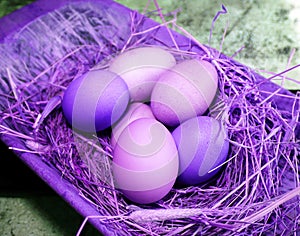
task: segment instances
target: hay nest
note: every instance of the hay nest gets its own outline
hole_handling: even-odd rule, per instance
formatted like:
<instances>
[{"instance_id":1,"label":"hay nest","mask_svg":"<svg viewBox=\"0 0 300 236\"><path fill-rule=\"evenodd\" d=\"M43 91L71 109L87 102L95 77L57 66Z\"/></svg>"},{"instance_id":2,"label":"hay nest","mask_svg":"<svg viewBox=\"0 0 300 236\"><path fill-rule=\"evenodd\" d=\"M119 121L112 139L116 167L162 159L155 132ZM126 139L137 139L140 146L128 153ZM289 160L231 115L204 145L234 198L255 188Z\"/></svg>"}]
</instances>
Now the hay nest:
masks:
<instances>
[{"instance_id":1,"label":"hay nest","mask_svg":"<svg viewBox=\"0 0 300 236\"><path fill-rule=\"evenodd\" d=\"M89 216L99 219L110 231L120 235L138 235L142 234L157 235L219 235L280 234L299 233L300 225L299 134L299 94L294 95L269 81L274 77L284 79L285 71L268 79L262 77L246 66L195 40L183 29L176 25L176 20L165 22L162 13L158 11L163 20L163 24L158 24L133 11L120 7L120 12L104 7L100 8L91 4L80 3L68 5L40 17L25 26L0 46L1 120L0 130L1 134L22 140L24 147L9 147L19 153L26 152L36 154L76 188L79 195L99 211L99 216ZM209 113L218 119L222 119L228 131L228 137L231 146L228 161L223 165L221 174L208 184L183 188L175 188L163 199L151 205L134 205L125 199L120 192L114 189L110 166L112 154L108 132L102 133L97 137L89 137L73 132L64 119L60 106L61 96L69 83L89 70L97 68L106 68L111 58L124 50L145 45L154 45L163 47L172 52L178 60L185 58L199 58L211 62L217 69L219 76L219 94ZM167 29L165 25L171 25L183 33L185 37Z\"/></svg>"}]
</instances>

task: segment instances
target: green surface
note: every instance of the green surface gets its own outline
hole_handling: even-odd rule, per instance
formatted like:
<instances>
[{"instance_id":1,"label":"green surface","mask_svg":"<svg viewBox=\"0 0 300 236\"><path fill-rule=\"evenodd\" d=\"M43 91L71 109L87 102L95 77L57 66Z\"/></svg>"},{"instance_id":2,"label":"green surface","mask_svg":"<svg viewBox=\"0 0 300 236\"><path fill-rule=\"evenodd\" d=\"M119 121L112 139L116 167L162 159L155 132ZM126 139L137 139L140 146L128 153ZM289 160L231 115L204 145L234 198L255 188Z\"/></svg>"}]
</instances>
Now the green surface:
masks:
<instances>
[{"instance_id":1,"label":"green surface","mask_svg":"<svg viewBox=\"0 0 300 236\"><path fill-rule=\"evenodd\" d=\"M22 7L22 6L27 4L33 2L32 0L0 0L0 17L1 17L8 14L13 11Z\"/></svg>"},{"instance_id":2,"label":"green surface","mask_svg":"<svg viewBox=\"0 0 300 236\"><path fill-rule=\"evenodd\" d=\"M293 49L297 50L290 65L300 64L300 55L299 51L300 47L300 1L294 0L280 0L276 1L266 0L225 0L183 1L168 0L166 1L159 1L162 9L166 12L179 9L177 24L182 26L196 37L202 44L208 44L209 33L211 28L212 20L215 15L221 8L222 3L228 8L228 14L220 16L215 24L210 45L219 50L225 28L228 25L224 43L221 51L227 55L232 55L238 50L243 47L245 48L237 55L236 60L256 70L267 77L271 74L262 72L263 71L279 73L287 68L288 59ZM123 4L127 4L133 8L139 10L143 10L146 1L137 2L139 1L119 0ZM300 83L300 70L298 69L286 74L286 76L295 79ZM300 85L286 81L282 86L288 89L300 89ZM149 9L154 9L153 3ZM282 83L275 80L272 82Z\"/></svg>"},{"instance_id":3,"label":"green surface","mask_svg":"<svg viewBox=\"0 0 300 236\"><path fill-rule=\"evenodd\" d=\"M33 194L16 197L0 197L0 236L40 236L75 235L82 221L82 217L81 217L59 197L55 195L31 195ZM86 235L97 235L97 231L89 225L82 234L82 236Z\"/></svg>"},{"instance_id":4,"label":"green surface","mask_svg":"<svg viewBox=\"0 0 300 236\"><path fill-rule=\"evenodd\" d=\"M246 48L237 56L237 60L253 68L269 71L279 72L285 69L287 64L288 58L293 48L299 49L299 22L295 14L296 5L293 6L293 0L286 1L282 0L278 1L265 0L261 1L249 0L228 0L223 2L229 10L229 14L223 16L216 22L211 45L218 49L220 44L223 32L228 21L227 35L223 47L223 52L230 55L243 46ZM31 235L74 235L80 225L82 218L61 199L55 195L38 195L37 194L12 196L9 192L4 196L0 197L0 235L12 235L16 236ZM181 1L169 0L167 1L161 1L161 6L165 12L181 8L182 12L178 14L178 24L182 26L198 38L200 42L207 44L212 19L215 14L220 8L221 1L200 0L196 1ZM31 1L6 1L0 0L0 17L25 4ZM142 10L147 1L123 0L118 1L134 9ZM96 231L88 226L83 235L97 235ZM300 75L299 70L287 74L295 79L299 79ZM292 66L300 62L300 57L297 51L292 62ZM297 89L294 84L288 83L284 85L291 89ZM13 166L9 166L6 168L13 168Z\"/></svg>"}]
</instances>

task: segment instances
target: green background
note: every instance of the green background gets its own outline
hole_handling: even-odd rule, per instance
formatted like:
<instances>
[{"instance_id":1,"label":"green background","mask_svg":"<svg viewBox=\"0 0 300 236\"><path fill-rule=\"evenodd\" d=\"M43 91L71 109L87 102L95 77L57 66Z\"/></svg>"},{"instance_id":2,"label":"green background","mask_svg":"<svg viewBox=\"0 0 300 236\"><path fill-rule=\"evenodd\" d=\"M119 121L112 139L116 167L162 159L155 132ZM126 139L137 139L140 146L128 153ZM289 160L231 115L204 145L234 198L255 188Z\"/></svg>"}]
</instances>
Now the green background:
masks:
<instances>
[{"instance_id":1,"label":"green background","mask_svg":"<svg viewBox=\"0 0 300 236\"><path fill-rule=\"evenodd\" d=\"M300 45L299 41L300 25L298 17L300 10L300 4L291 0L286 1L282 0L275 1L269 0L258 1L252 0L227 0L223 2L230 12L225 16L221 16L215 25L211 46L219 49L220 42L226 25L228 23L227 33L223 47L223 53L231 55L244 45L244 49L235 59L257 70L280 72L286 68L289 55L294 47L296 52L291 64L294 65L300 63L300 59L298 50ZM44 184L11 153L4 151L6 147L1 147L0 165L6 165L2 169L0 194L0 235L10 236L37 235L75 235L83 219L59 197ZM193 34L201 43L207 44L212 19L221 6L221 1L200 0L190 1L160 0L160 5L166 13L180 8L182 12L177 14L178 23ZM24 1L20 0L6 1L0 0L0 17L32 1ZM119 0L119 2L133 9L142 10L148 1L126 0ZM88 225L82 235L98 235L97 231ZM289 89L300 89L295 83L286 82L284 86ZM287 75L299 81L299 71L295 70ZM153 4L149 9L154 9Z\"/></svg>"}]
</instances>

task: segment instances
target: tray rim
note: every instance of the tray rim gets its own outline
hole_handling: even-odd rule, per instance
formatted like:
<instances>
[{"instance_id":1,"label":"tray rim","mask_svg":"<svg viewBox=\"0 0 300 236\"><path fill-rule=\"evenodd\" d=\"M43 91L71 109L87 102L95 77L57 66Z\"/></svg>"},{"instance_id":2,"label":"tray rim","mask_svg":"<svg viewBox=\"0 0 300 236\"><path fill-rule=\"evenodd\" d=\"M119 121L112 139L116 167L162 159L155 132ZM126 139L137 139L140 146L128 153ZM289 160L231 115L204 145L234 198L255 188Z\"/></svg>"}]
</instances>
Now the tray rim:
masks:
<instances>
[{"instance_id":1,"label":"tray rim","mask_svg":"<svg viewBox=\"0 0 300 236\"><path fill-rule=\"evenodd\" d=\"M64 179L60 175L57 170L53 169L42 160L39 156L35 154L15 151L13 150L14 154L33 171L65 201L83 217L94 216L101 216L99 212L82 197L78 193L75 187L70 183ZM100 4L103 6L116 7L129 11L130 9L112 0L90 0L86 1L82 0L56 0L52 1L44 0L37 0L1 18L0 19L0 44L3 43L33 20L68 4L79 3L93 3ZM12 146L18 148L26 148L26 146L21 144L24 142L20 139L4 135L0 135L0 137L4 144L8 147ZM106 226L96 219L89 219L89 221L97 230L105 235L117 235Z\"/></svg>"},{"instance_id":2,"label":"tray rim","mask_svg":"<svg viewBox=\"0 0 300 236\"><path fill-rule=\"evenodd\" d=\"M12 34L19 30L27 24L39 17L47 13L71 3L83 3L96 2L104 4L108 6L116 4L123 6L117 3L112 0L85 0L87 1L81 0L54 0L50 1L44 0L37 0L33 2L0 18L0 43L3 43L5 39L8 35Z\"/></svg>"}]
</instances>

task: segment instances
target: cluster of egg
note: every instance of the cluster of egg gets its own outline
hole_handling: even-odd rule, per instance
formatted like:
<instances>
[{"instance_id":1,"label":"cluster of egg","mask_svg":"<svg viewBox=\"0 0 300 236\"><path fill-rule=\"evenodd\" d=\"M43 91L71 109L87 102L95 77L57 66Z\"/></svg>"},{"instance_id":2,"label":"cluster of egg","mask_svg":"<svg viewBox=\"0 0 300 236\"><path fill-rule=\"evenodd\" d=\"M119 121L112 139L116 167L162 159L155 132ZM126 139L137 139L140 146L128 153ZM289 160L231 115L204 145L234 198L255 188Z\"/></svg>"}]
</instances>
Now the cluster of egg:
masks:
<instances>
[{"instance_id":1,"label":"cluster of egg","mask_svg":"<svg viewBox=\"0 0 300 236\"><path fill-rule=\"evenodd\" d=\"M62 104L64 115L73 128L89 132L97 132L111 127L111 144L113 148L113 157L112 168L116 187L121 190L128 199L138 203L152 203L166 196L174 185L175 181L183 185L195 185L206 181L219 171L213 169L221 164L226 158L229 146L224 128L218 120L204 115L216 95L218 84L218 76L214 67L208 62L198 59L190 59L181 61L177 63L173 55L164 49L156 47L142 47L127 51L114 58L107 70L99 70L91 71L71 82L65 92Z\"/></svg>"}]
</instances>

